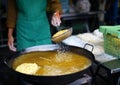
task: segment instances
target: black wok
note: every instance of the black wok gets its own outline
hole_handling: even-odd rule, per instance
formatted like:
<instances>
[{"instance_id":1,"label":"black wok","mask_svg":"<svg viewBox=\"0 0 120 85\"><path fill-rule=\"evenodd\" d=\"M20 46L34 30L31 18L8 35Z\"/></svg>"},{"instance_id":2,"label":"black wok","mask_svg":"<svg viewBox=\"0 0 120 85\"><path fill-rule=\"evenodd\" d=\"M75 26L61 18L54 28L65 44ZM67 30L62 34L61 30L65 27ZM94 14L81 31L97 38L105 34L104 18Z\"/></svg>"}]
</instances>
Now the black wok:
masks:
<instances>
[{"instance_id":1,"label":"black wok","mask_svg":"<svg viewBox=\"0 0 120 85\"><path fill-rule=\"evenodd\" d=\"M17 76L19 76L17 77L28 82L32 83L36 85L36 84L41 85L65 85L74 81L82 77L83 77L83 76L86 72L87 70L91 70L90 69L91 66L90 66L87 68L81 71L74 73L64 75L50 76L37 76L25 74L15 71L12 67L12 62L13 64L14 59L23 54L35 51L47 51L45 50L49 51L52 50L56 50L60 47L57 45L44 45L40 46L36 46L29 48L26 49L20 52L16 52L11 58L6 60L4 58L4 63L5 63L7 68ZM72 46L65 45L68 47L69 47L69 51L74 52L78 54L83 55L90 59L92 63L94 60L94 55L92 54L93 53L83 48Z\"/></svg>"}]
</instances>

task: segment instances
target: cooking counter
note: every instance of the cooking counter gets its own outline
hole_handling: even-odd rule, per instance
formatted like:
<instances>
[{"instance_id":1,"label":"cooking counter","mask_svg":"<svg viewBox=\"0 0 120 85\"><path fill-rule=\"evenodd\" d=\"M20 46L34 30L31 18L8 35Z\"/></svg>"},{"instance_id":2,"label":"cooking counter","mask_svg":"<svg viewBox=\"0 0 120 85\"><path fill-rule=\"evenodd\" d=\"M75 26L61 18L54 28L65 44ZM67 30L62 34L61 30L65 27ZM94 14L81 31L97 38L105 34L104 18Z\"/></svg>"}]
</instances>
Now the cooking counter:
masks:
<instances>
[{"instance_id":1,"label":"cooking counter","mask_svg":"<svg viewBox=\"0 0 120 85\"><path fill-rule=\"evenodd\" d=\"M81 47L83 48L86 43L88 43L92 45L93 45L94 49L93 47L94 50L92 52L90 47L86 48L87 50L91 51L94 55L96 60L102 63L108 61L116 59L116 57L110 55L105 53L104 50L103 46L103 42L100 43L100 45L95 45L91 43L81 40L77 35L73 35L71 36L62 42L64 42L66 44L74 46ZM99 46L101 46L100 50L101 48L101 53L100 51L99 53L94 51L98 50L100 49L96 47Z\"/></svg>"},{"instance_id":2,"label":"cooking counter","mask_svg":"<svg viewBox=\"0 0 120 85\"><path fill-rule=\"evenodd\" d=\"M97 77L98 77L105 81L107 84L108 85L119 85L120 83L120 63L119 65L120 60L118 59L116 58L118 57L112 56L110 55L105 53L104 50L103 44L104 40L102 39L103 41L98 44L93 43L84 41L80 38L83 38L78 36L79 34L77 35L73 35L71 36L65 40L63 42L69 45L80 47L84 48L90 51L94 54L96 63L96 70L94 69L95 70L94 75L95 82ZM92 52L91 48L92 50L92 47L90 48L85 48L85 44L88 43L92 45L93 45L94 48ZM93 37L89 39L91 40L89 41L92 41ZM87 37L91 37L86 35L85 37L86 37L85 40ZM94 51L98 50L100 51L96 52ZM98 40L100 39L96 40L96 41L100 41ZM98 46L100 46L99 49L98 48ZM93 68L95 68L94 66Z\"/></svg>"},{"instance_id":3,"label":"cooking counter","mask_svg":"<svg viewBox=\"0 0 120 85\"><path fill-rule=\"evenodd\" d=\"M81 47L83 48L86 43L86 42L82 40L77 36L79 35L73 35L69 37L65 40L63 42L69 45ZM5 69L4 74L2 71L3 74L1 75L4 75L4 79L3 82L8 83L4 85L8 85L11 84L14 85L20 85L18 84L19 82L15 79L12 77L16 77L12 74L10 73L12 72L8 72L8 71L5 67L3 70ZM115 59L115 57L109 55L104 53L103 51L100 55L100 52L99 55L94 54L96 59L97 60L101 62L103 62ZM1 49L3 51L0 51L1 52L2 52L6 53L4 52L8 53L3 56L10 56L8 55L13 53L10 51L11 52L7 51L5 51L9 49L7 48L5 49L6 50ZM13 82L10 81L17 81L13 83ZM102 84L105 85L107 84ZM7 76L6 74L7 72ZM97 84L99 85L99 83ZM90 50L91 52L91 49ZM101 85L101 82L100 83Z\"/></svg>"}]
</instances>

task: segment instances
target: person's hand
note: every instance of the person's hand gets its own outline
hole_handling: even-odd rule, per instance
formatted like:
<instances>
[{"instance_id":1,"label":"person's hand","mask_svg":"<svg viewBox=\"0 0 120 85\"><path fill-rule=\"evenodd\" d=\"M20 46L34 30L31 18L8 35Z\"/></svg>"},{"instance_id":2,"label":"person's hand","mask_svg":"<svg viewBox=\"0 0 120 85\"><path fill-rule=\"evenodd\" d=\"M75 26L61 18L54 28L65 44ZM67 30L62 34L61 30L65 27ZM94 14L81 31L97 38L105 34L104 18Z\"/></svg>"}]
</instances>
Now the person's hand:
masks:
<instances>
[{"instance_id":1,"label":"person's hand","mask_svg":"<svg viewBox=\"0 0 120 85\"><path fill-rule=\"evenodd\" d=\"M14 40L13 36L9 36L8 41L8 46L10 50L15 52L16 50L15 46L14 45Z\"/></svg>"},{"instance_id":2,"label":"person's hand","mask_svg":"<svg viewBox=\"0 0 120 85\"><path fill-rule=\"evenodd\" d=\"M59 26L60 26L61 22L59 11L58 11L54 13L52 17L51 24L56 27Z\"/></svg>"},{"instance_id":3,"label":"person's hand","mask_svg":"<svg viewBox=\"0 0 120 85\"><path fill-rule=\"evenodd\" d=\"M14 29L9 29L8 32L8 46L10 50L15 52L16 51L16 47L14 45L14 37L12 36L13 30Z\"/></svg>"}]
</instances>

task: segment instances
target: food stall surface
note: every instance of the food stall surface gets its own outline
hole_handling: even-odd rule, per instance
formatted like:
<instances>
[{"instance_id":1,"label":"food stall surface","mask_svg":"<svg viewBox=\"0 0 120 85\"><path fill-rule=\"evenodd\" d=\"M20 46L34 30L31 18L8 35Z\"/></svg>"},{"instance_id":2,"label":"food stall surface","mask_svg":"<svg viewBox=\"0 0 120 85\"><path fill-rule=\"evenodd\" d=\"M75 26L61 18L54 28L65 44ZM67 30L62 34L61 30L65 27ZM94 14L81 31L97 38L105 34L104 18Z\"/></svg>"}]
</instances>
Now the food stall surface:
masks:
<instances>
[{"instance_id":1,"label":"food stall surface","mask_svg":"<svg viewBox=\"0 0 120 85\"><path fill-rule=\"evenodd\" d=\"M1 70L0 68L0 85L24 85L22 84L21 83L18 79L19 78L15 78L17 77L12 73L6 68L5 68L4 64L1 63L0 66ZM71 36L64 41L63 42L69 45L77 46L80 47L84 47L83 45L87 42L82 41L77 37L79 36ZM104 53L104 51L102 51L101 55L100 53L96 53L95 51L93 52L97 54L94 54L96 59L97 60L102 63L107 61L117 59L115 58L114 57ZM14 53L8 50L10 49L6 48L0 48L0 58L1 56L4 57L10 58L12 55ZM91 83L91 75L86 78L84 77L79 79L74 82L72 82L69 84L67 85L80 85L81 81L81 80L85 78L87 82L87 80L89 80L89 84L88 82L85 84L83 85L91 85L90 81ZM92 81L94 82L94 85L110 85L105 82L105 81L98 77L96 77L96 81ZM87 72L86 72L86 74L91 74ZM90 46L88 49L90 49L91 52ZM32 85L30 84L25 84L28 85ZM96 65L95 68L93 69L96 69Z\"/></svg>"},{"instance_id":2,"label":"food stall surface","mask_svg":"<svg viewBox=\"0 0 120 85\"><path fill-rule=\"evenodd\" d=\"M15 74L10 70L8 69L10 68L6 68L6 66L1 62L0 66L1 64L0 68L1 66L0 73L0 77L1 85L33 85L37 85L35 84L28 84L28 82L24 81L24 84L23 84L23 80L22 79L22 84L21 83L21 81L19 81ZM75 80L75 82L72 82L67 85L78 85L82 83L82 84L85 83L89 83L90 85L91 81L91 77L88 75L84 75L78 79ZM13 54L14 53L8 50L10 49L6 48L2 48L0 49L1 51L0 52L3 54L0 54L3 58L4 55L4 57L8 57L8 58L12 56ZM8 53L5 53L6 52Z\"/></svg>"},{"instance_id":3,"label":"food stall surface","mask_svg":"<svg viewBox=\"0 0 120 85\"><path fill-rule=\"evenodd\" d=\"M20 84L20 80L19 82L15 75L8 70L5 66L5 65L1 63L0 66L1 70L0 68L0 85L23 85L21 84ZM69 84L67 85L80 85L81 80L83 84L84 82L83 81L84 79L86 83L87 80L87 83L83 85L91 85L90 81L91 83L91 74L90 76L84 77L80 79L76 80L76 81ZM7 48L0 48L0 56L10 58L13 53L14 52L9 51L9 49ZM98 81L98 85L100 84L101 85L101 84L104 85L108 85L106 83L99 79L96 81ZM31 84L27 84L25 85L29 85Z\"/></svg>"},{"instance_id":4,"label":"food stall surface","mask_svg":"<svg viewBox=\"0 0 120 85\"><path fill-rule=\"evenodd\" d=\"M108 81L107 82L111 85L119 85L120 83L116 84L118 81L119 83L120 71L120 66L119 64L120 60L118 59L117 58L117 57L110 55L106 53L105 54L104 47L104 42L102 34L94 32L92 33L86 33L80 34L73 36L70 37L65 40L64 39L64 43L68 44L69 45L80 47L84 48L90 51L94 54L95 58L95 62L96 60L98 67L97 65L97 70L95 70L95 74L96 78L98 76L102 79L106 81L107 78ZM91 45L87 47L85 47L87 42L88 43ZM93 47L90 46L92 45ZM112 78L112 82L111 80ZM107 85L106 83L105 85Z\"/></svg>"}]
</instances>

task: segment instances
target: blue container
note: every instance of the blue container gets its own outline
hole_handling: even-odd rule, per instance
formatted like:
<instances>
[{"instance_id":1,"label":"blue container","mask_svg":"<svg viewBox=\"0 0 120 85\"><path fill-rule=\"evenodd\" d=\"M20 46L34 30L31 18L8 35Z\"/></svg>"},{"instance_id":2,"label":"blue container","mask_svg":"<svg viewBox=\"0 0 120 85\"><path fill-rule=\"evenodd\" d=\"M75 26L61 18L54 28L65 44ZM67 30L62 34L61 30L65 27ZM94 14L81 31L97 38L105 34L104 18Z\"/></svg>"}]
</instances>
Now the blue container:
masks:
<instances>
[{"instance_id":1,"label":"blue container","mask_svg":"<svg viewBox=\"0 0 120 85\"><path fill-rule=\"evenodd\" d=\"M69 12L69 0L60 0L62 7L63 14L64 13Z\"/></svg>"}]
</instances>

